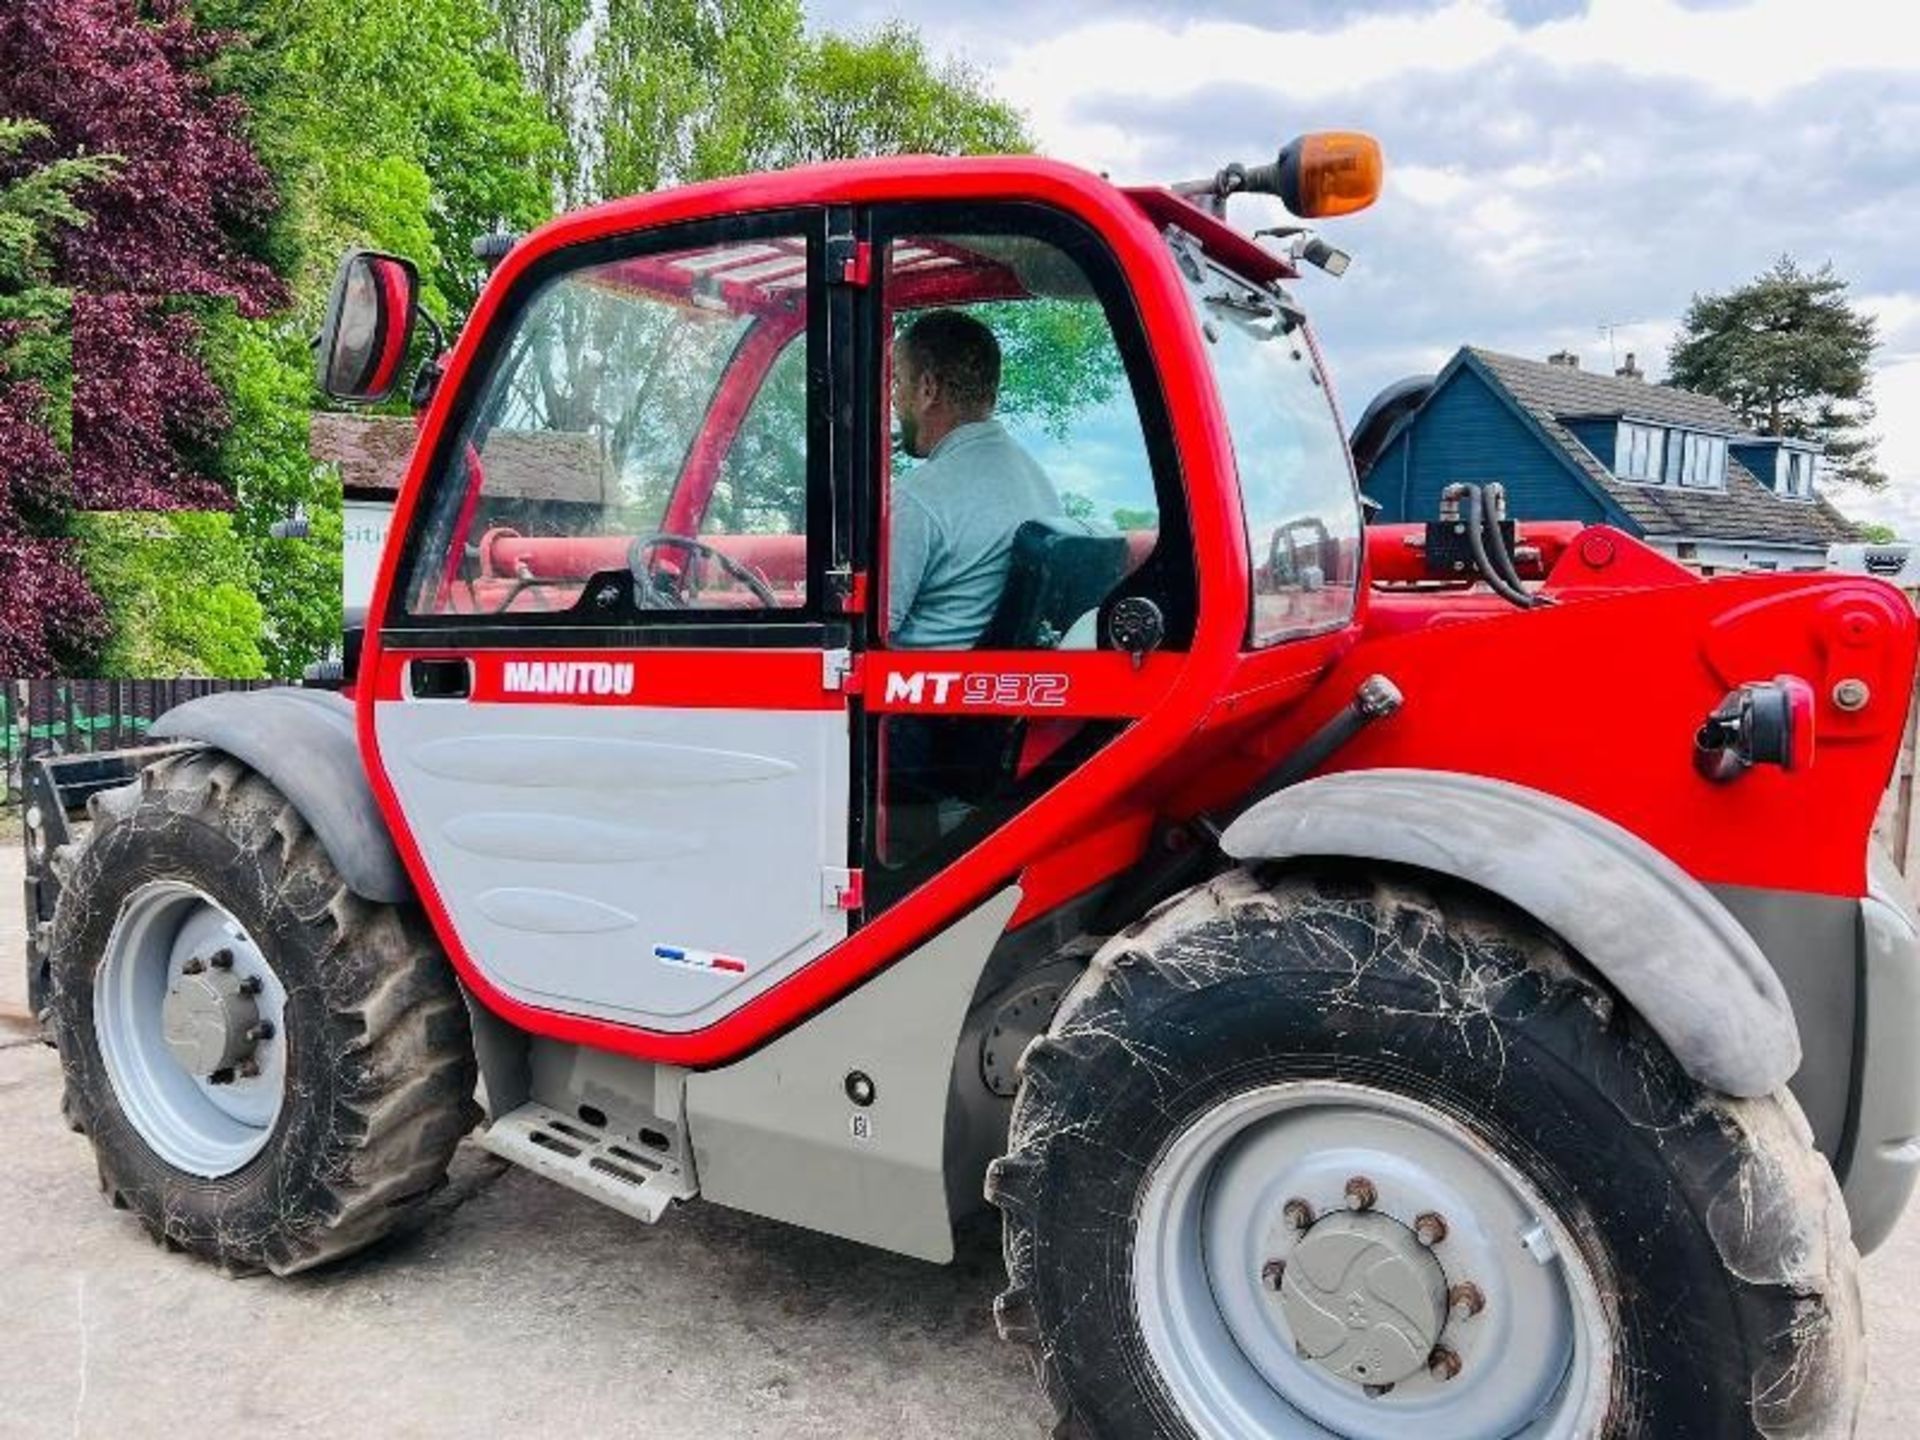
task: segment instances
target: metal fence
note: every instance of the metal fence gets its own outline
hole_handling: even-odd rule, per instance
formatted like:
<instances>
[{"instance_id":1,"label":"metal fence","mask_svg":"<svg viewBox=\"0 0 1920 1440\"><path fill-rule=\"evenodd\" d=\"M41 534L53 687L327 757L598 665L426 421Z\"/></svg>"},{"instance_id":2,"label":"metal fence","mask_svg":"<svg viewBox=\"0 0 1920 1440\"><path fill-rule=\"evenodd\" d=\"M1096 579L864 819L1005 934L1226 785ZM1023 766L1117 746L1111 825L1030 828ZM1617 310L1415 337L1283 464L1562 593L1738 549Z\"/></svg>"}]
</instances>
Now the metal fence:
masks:
<instances>
[{"instance_id":1,"label":"metal fence","mask_svg":"<svg viewBox=\"0 0 1920 1440\"><path fill-rule=\"evenodd\" d=\"M0 806L19 803L24 761L31 755L46 753L69 754L118 748L140 744L153 721L166 710L191 698L219 691L259 688L269 682L216 680L13 680L0 682Z\"/></svg>"}]
</instances>

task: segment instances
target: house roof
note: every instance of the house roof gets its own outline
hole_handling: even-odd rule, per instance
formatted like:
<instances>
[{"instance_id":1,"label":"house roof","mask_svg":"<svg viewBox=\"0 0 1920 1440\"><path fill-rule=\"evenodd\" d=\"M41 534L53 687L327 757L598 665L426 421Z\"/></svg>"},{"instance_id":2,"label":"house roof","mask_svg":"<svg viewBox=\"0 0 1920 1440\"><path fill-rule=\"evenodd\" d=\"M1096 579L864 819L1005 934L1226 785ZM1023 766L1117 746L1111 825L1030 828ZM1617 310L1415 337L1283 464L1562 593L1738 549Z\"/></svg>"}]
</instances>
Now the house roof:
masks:
<instances>
[{"instance_id":1,"label":"house roof","mask_svg":"<svg viewBox=\"0 0 1920 1440\"><path fill-rule=\"evenodd\" d=\"M1729 455L1725 490L1688 489L1621 481L1561 422L1581 416L1620 415L1738 438L1749 432L1726 404L1712 397L1646 382L1598 374L1467 346L1465 354L1482 373L1507 392L1590 483L1644 532L1651 535L1822 547L1859 538L1855 527L1821 496L1811 502L1781 497Z\"/></svg>"}]
</instances>

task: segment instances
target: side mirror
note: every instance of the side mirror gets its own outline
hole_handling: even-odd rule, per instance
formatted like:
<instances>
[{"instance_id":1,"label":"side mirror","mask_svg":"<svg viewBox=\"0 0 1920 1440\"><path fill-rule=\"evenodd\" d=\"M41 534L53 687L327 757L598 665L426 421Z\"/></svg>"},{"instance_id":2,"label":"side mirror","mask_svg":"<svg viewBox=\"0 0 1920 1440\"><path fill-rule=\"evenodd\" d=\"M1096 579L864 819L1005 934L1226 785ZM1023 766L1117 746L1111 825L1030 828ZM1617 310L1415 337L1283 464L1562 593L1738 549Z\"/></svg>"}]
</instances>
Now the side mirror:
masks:
<instances>
[{"instance_id":1,"label":"side mirror","mask_svg":"<svg viewBox=\"0 0 1920 1440\"><path fill-rule=\"evenodd\" d=\"M341 262L328 305L318 351L318 384L327 395L338 400L373 404L387 397L397 384L413 331L419 287L418 271L410 261L391 255L357 250L348 253Z\"/></svg>"}]
</instances>

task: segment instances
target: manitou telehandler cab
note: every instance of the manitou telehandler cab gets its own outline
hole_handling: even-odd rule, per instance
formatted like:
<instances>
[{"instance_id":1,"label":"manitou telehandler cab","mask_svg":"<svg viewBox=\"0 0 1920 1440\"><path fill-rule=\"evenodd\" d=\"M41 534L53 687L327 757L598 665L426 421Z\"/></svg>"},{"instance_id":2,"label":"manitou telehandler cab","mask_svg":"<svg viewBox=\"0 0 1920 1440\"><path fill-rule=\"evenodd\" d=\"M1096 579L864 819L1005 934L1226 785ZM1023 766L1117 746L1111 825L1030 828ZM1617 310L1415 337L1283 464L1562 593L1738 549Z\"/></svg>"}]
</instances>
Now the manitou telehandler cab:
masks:
<instances>
[{"instance_id":1,"label":"manitou telehandler cab","mask_svg":"<svg viewBox=\"0 0 1920 1440\"><path fill-rule=\"evenodd\" d=\"M145 751L39 766L32 819L37 983L106 1195L166 1241L236 1270L302 1271L379 1238L438 1185L461 1136L646 1222L696 1197L943 1262L958 1218L985 1199L1003 1211L1008 1284L994 1318L1032 1357L1068 1433L1113 1437L1819 1436L1850 1429L1864 1373L1855 1259L1895 1223L1920 1163L1920 985L1912 909L1869 835L1914 684L1916 617L1898 592L1867 576L1755 574L1703 580L1614 529L1506 518L1497 473L1459 475L1430 524L1365 527L1348 448L1295 288L1295 258L1338 260L1304 230L1262 244L1226 223L1235 195L1265 193L1310 220L1371 202L1382 172L1371 140L1322 134L1189 186L1129 188L1037 158L869 160L700 184L574 213L507 247L457 342L414 377L422 425L349 689L220 694L164 716ZM416 273L404 259L358 252L343 264L320 352L324 386L338 399L376 401L400 382L414 337Z\"/></svg>"}]
</instances>

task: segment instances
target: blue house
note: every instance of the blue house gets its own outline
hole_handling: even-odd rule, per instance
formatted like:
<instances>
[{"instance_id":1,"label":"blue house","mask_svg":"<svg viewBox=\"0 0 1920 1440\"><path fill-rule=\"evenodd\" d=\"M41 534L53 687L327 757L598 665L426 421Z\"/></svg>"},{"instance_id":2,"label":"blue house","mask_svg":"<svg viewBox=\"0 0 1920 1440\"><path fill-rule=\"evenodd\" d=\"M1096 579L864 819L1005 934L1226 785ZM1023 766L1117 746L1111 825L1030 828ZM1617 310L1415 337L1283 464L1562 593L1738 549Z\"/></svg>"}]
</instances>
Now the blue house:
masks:
<instances>
[{"instance_id":1,"label":"blue house","mask_svg":"<svg viewBox=\"0 0 1920 1440\"><path fill-rule=\"evenodd\" d=\"M1379 506L1378 521L1422 521L1436 516L1443 487L1455 481L1498 481L1506 487L1510 515L1518 519L1571 519L1616 526L1703 572L1742 569L1803 570L1824 568L1829 544L1857 540L1856 529L1817 492L1820 448L1816 443L1753 434L1716 398L1646 382L1631 356L1612 377L1581 370L1577 356L1563 352L1541 362L1465 346L1434 376L1392 386L1369 406L1354 433L1354 450L1364 493Z\"/></svg>"}]
</instances>

